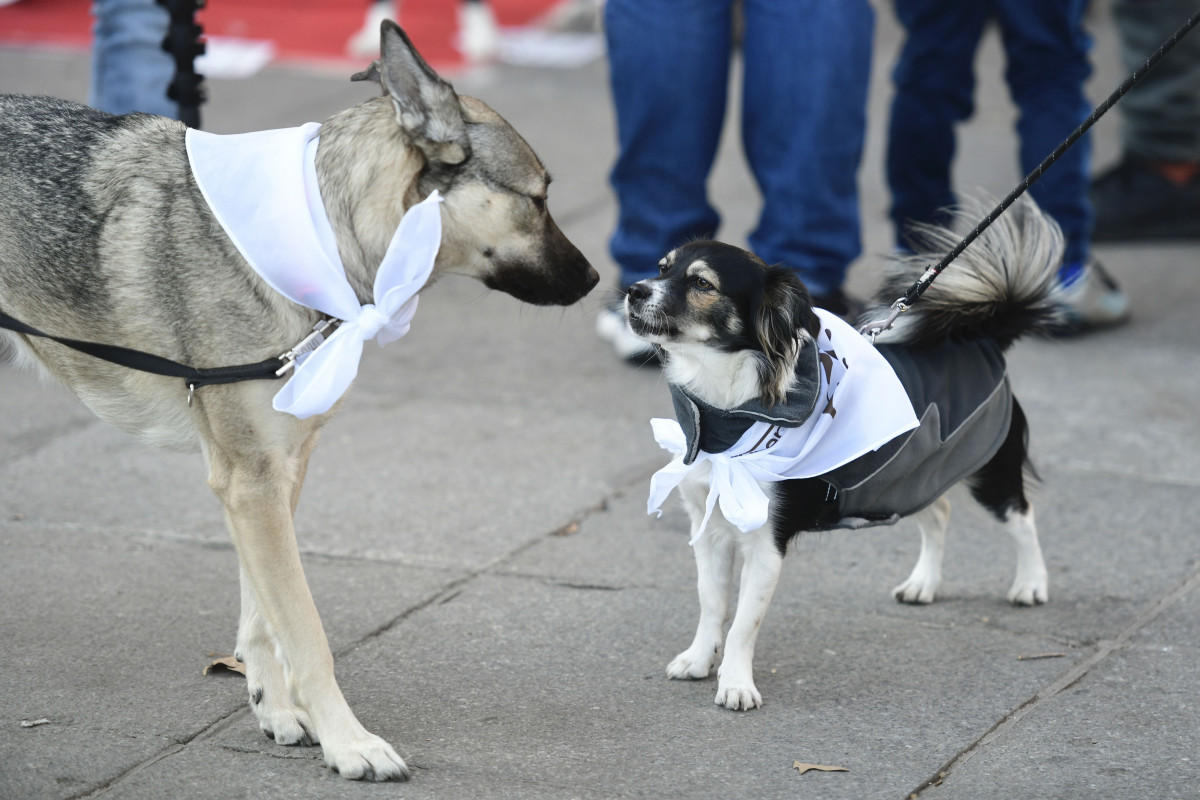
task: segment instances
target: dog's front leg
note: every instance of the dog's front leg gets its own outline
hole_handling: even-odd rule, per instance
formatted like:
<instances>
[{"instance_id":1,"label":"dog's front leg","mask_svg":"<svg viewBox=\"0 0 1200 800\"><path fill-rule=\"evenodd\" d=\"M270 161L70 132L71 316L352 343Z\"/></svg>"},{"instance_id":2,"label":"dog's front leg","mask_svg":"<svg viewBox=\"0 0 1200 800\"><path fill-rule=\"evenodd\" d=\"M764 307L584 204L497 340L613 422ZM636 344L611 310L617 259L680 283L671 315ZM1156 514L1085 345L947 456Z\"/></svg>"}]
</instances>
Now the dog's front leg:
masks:
<instances>
[{"instance_id":1,"label":"dog's front leg","mask_svg":"<svg viewBox=\"0 0 1200 800\"><path fill-rule=\"evenodd\" d=\"M925 604L932 603L940 586L944 548L950 513L950 500L944 494L931 505L914 515L921 534L921 548L917 562L906 580L892 590L894 597L900 602L914 604Z\"/></svg>"},{"instance_id":2,"label":"dog's front leg","mask_svg":"<svg viewBox=\"0 0 1200 800\"><path fill-rule=\"evenodd\" d=\"M698 574L697 583L700 606L700 618L694 639L689 648L674 658L667 667L667 676L676 679L702 679L708 677L720 653L732 585L734 554L734 543L731 536L732 528L722 520L718 522L715 515L707 530L693 545Z\"/></svg>"},{"instance_id":3,"label":"dog's front leg","mask_svg":"<svg viewBox=\"0 0 1200 800\"><path fill-rule=\"evenodd\" d=\"M283 675L293 703L308 716L312 731L323 747L325 760L332 770L352 779L403 780L409 775L405 764L388 743L367 731L350 710L334 678L333 659L304 575L292 526L293 501L303 475L303 458L309 448L307 444L282 458L275 451L246 453L209 446L210 484L224 505L228 527L259 612L275 639Z\"/></svg>"},{"instance_id":4,"label":"dog's front leg","mask_svg":"<svg viewBox=\"0 0 1200 800\"><path fill-rule=\"evenodd\" d=\"M782 566L782 556L776 544L770 525L739 537L739 548L744 560L739 591L737 609L726 641L725 656L718 671L719 679L715 703L734 710L745 710L761 707L762 698L753 681L753 659L757 635L777 584Z\"/></svg>"}]
</instances>

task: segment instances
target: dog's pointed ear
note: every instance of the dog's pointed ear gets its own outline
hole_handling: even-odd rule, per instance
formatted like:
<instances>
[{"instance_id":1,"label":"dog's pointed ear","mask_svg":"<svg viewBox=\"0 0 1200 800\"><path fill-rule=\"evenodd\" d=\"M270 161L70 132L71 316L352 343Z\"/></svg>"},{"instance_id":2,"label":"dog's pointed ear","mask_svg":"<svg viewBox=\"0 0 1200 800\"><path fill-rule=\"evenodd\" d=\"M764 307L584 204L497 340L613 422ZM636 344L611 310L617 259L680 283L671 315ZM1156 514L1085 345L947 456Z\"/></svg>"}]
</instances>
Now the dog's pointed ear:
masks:
<instances>
[{"instance_id":1,"label":"dog's pointed ear","mask_svg":"<svg viewBox=\"0 0 1200 800\"><path fill-rule=\"evenodd\" d=\"M756 333L764 355L761 374L767 397L771 404L783 401L794 370L799 348L799 337L805 333L815 339L821 323L812 308L811 294L792 270L772 265L766 271L762 298L755 314Z\"/></svg>"},{"instance_id":2,"label":"dog's pointed ear","mask_svg":"<svg viewBox=\"0 0 1200 800\"><path fill-rule=\"evenodd\" d=\"M381 79L380 60L375 60L366 70L353 74L350 79L352 82L365 81L371 81L381 85Z\"/></svg>"},{"instance_id":3,"label":"dog's pointed ear","mask_svg":"<svg viewBox=\"0 0 1200 800\"><path fill-rule=\"evenodd\" d=\"M463 112L456 93L451 85L439 77L420 55L402 29L392 21L386 19L381 25L381 58L364 74L364 79L373 79L371 73L376 72L381 84L395 106L398 122L428 159L447 164L459 164L469 156L470 149Z\"/></svg>"}]
</instances>

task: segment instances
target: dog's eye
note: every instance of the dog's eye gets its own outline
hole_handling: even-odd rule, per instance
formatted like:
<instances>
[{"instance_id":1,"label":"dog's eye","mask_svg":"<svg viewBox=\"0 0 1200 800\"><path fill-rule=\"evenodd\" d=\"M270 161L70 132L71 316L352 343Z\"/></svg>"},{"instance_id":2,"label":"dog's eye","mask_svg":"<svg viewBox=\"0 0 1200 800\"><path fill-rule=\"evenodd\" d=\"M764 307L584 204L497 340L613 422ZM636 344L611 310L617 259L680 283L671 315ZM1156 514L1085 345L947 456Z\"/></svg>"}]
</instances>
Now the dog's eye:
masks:
<instances>
[{"instance_id":1,"label":"dog's eye","mask_svg":"<svg viewBox=\"0 0 1200 800\"><path fill-rule=\"evenodd\" d=\"M669 267L666 259L662 259L658 264L659 271L660 275L665 274Z\"/></svg>"},{"instance_id":2,"label":"dog's eye","mask_svg":"<svg viewBox=\"0 0 1200 800\"><path fill-rule=\"evenodd\" d=\"M703 291L708 291L715 288L712 283L701 277L696 277L694 280L694 287Z\"/></svg>"}]
</instances>

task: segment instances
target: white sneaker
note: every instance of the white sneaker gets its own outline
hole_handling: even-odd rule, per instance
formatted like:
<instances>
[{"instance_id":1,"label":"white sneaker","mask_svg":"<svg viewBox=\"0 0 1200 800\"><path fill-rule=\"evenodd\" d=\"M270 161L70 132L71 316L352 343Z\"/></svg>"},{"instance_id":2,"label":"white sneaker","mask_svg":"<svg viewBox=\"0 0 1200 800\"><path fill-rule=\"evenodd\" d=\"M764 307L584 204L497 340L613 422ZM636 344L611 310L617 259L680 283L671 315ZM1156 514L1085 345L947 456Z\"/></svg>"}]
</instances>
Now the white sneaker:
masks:
<instances>
[{"instance_id":1,"label":"white sneaker","mask_svg":"<svg viewBox=\"0 0 1200 800\"><path fill-rule=\"evenodd\" d=\"M657 359L657 351L651 343L637 336L630 328L623 306L618 305L609 307L600 312L596 321L596 332L601 339L611 344L618 357L625 360L640 363L644 363Z\"/></svg>"},{"instance_id":2,"label":"white sneaker","mask_svg":"<svg viewBox=\"0 0 1200 800\"><path fill-rule=\"evenodd\" d=\"M1076 332L1119 325L1127 321L1130 315L1130 306L1128 298L1104 268L1094 259L1090 259L1076 279L1061 289L1061 298L1069 330Z\"/></svg>"}]
</instances>

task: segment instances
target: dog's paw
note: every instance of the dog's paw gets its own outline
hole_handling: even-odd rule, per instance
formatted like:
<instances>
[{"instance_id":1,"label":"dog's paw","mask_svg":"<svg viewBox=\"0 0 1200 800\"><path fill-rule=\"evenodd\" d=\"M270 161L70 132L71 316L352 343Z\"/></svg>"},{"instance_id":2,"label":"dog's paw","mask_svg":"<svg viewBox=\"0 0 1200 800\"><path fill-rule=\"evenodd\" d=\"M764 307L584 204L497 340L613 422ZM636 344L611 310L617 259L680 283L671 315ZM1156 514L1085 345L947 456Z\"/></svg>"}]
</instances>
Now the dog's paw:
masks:
<instances>
[{"instance_id":1,"label":"dog's paw","mask_svg":"<svg viewBox=\"0 0 1200 800\"><path fill-rule=\"evenodd\" d=\"M750 710L762 707L762 699L761 695L752 682L736 685L727 685L723 682L719 685L715 700L716 704L732 710Z\"/></svg>"},{"instance_id":2,"label":"dog's paw","mask_svg":"<svg viewBox=\"0 0 1200 800\"><path fill-rule=\"evenodd\" d=\"M938 588L937 584L926 580L922 577L914 575L893 589L892 593L897 601L909 604L929 604L933 602Z\"/></svg>"},{"instance_id":3,"label":"dog's paw","mask_svg":"<svg viewBox=\"0 0 1200 800\"><path fill-rule=\"evenodd\" d=\"M410 775L409 769L401 758L389 744L378 736L365 731L360 734L345 740L323 743L324 761L334 773L351 780L384 781L406 781Z\"/></svg>"},{"instance_id":4,"label":"dog's paw","mask_svg":"<svg viewBox=\"0 0 1200 800\"><path fill-rule=\"evenodd\" d=\"M699 680L707 678L711 672L717 653L717 648L706 648L698 652L694 648L690 648L674 658L668 665L666 671L670 679Z\"/></svg>"},{"instance_id":5,"label":"dog's paw","mask_svg":"<svg viewBox=\"0 0 1200 800\"><path fill-rule=\"evenodd\" d=\"M318 740L307 714L294 705L288 697L278 697L283 693L279 691L267 693L261 687L251 693L250 702L263 734L278 744L289 746L297 745L308 746L319 744Z\"/></svg>"},{"instance_id":6,"label":"dog's paw","mask_svg":"<svg viewBox=\"0 0 1200 800\"><path fill-rule=\"evenodd\" d=\"M718 671L719 677L715 703L732 710L749 710L762 707L762 698L754 683L752 665L750 659L739 659L735 654L727 654L724 662Z\"/></svg>"},{"instance_id":7,"label":"dog's paw","mask_svg":"<svg viewBox=\"0 0 1200 800\"><path fill-rule=\"evenodd\" d=\"M1048 582L1044 574L1040 579L1035 578L1028 580L1023 580L1019 577L1013 584L1008 593L1007 598L1012 604L1022 606L1032 606L1048 602Z\"/></svg>"}]
</instances>

